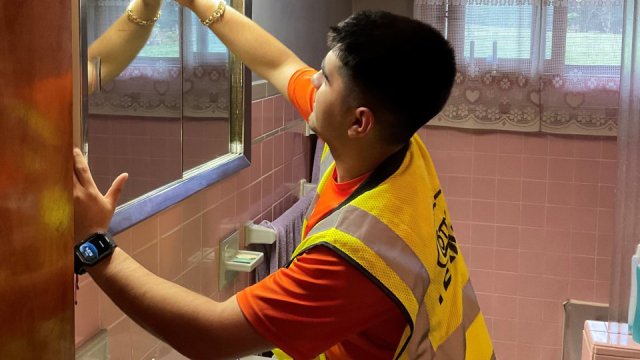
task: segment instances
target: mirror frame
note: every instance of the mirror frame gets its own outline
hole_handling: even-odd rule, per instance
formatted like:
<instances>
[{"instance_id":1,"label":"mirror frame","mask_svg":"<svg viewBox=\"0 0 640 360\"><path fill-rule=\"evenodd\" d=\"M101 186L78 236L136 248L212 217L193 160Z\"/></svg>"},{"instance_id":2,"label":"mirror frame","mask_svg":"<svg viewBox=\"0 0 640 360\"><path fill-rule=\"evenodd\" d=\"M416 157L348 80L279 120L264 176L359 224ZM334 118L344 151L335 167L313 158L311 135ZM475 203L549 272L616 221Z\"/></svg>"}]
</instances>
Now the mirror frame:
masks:
<instances>
[{"instance_id":1,"label":"mirror frame","mask_svg":"<svg viewBox=\"0 0 640 360\"><path fill-rule=\"evenodd\" d=\"M230 90L230 130L229 153L183 173L182 179L177 180L143 195L117 207L108 232L115 235L141 222L198 192L232 175L249 166L251 161L251 72L240 60L237 56L229 52ZM88 61L86 31L86 18L82 12L81 29L82 27L81 49L83 70L82 75L83 98L81 102L82 124L82 148L86 157L88 147L85 141L88 128L88 108L87 104L88 94L88 83L86 65ZM252 16L252 0L230 0L231 6L235 9L240 11L248 17ZM81 0L81 10L86 9Z\"/></svg>"}]
</instances>

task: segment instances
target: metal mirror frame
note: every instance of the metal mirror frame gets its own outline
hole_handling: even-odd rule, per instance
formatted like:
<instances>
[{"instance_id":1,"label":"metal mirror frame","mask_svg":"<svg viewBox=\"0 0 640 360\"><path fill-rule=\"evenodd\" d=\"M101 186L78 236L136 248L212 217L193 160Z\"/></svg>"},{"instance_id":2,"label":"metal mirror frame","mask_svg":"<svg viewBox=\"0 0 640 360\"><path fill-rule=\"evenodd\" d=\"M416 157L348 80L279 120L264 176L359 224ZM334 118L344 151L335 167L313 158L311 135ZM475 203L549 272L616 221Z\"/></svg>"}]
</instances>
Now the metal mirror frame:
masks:
<instances>
[{"instance_id":1,"label":"metal mirror frame","mask_svg":"<svg viewBox=\"0 0 640 360\"><path fill-rule=\"evenodd\" d=\"M183 173L182 178L152 191L117 207L108 232L115 235L156 214L223 179L232 175L249 166L251 159L251 71L233 54L229 52L230 88L230 130L229 153L188 171ZM86 31L86 22L84 0L80 0L81 14L81 29L80 50L82 58L82 98L81 103L82 125L82 144L85 155L87 147L85 142L88 126L88 110L87 101L88 97L87 60L88 62ZM231 0L231 6L250 18L252 14L252 0Z\"/></svg>"}]
</instances>

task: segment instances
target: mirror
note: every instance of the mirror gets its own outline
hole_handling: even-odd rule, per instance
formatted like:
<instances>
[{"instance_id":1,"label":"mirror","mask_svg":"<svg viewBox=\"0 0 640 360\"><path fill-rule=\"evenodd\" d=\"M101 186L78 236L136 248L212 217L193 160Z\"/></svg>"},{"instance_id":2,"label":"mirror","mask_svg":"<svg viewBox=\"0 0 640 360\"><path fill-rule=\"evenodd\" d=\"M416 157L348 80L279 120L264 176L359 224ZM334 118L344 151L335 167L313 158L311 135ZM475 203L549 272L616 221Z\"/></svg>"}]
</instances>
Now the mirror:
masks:
<instances>
[{"instance_id":1,"label":"mirror","mask_svg":"<svg viewBox=\"0 0 640 360\"><path fill-rule=\"evenodd\" d=\"M216 37L191 11L170 0L152 0L160 7L161 15L154 25L134 25L127 13L128 9L137 10L135 0L125 1L84 0L80 7L84 13L81 35L87 67L84 74L83 123L83 146L98 188L105 193L117 175L128 171L129 179L120 199L110 231L115 234L149 217L249 165L250 157L250 82L250 72ZM105 39L119 37L125 25L134 32L148 32L138 47L133 40L116 39L123 50L115 52L118 58L104 50ZM250 16L250 0L234 0L229 4ZM123 69L112 75L117 61L125 62ZM135 50L130 59L123 59L131 48ZM121 25L120 34L111 30Z\"/></svg>"}]
</instances>

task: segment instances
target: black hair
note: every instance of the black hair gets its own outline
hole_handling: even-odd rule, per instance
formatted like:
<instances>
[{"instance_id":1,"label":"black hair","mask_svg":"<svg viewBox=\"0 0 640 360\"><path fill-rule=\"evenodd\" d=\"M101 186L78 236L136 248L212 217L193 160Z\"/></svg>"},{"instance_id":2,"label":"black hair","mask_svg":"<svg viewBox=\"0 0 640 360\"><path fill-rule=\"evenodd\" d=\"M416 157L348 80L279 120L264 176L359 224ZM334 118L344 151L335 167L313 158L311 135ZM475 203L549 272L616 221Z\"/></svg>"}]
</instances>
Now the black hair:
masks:
<instances>
[{"instance_id":1,"label":"black hair","mask_svg":"<svg viewBox=\"0 0 640 360\"><path fill-rule=\"evenodd\" d=\"M428 24L416 20L382 11L363 11L353 15L330 29L328 36L328 45L335 53L342 65L347 84L351 86L358 105L370 108L374 113L378 122L384 129L383 134L387 143L398 144L406 142L414 133L442 110L450 94L456 72L454 51L442 34Z\"/></svg>"}]
</instances>

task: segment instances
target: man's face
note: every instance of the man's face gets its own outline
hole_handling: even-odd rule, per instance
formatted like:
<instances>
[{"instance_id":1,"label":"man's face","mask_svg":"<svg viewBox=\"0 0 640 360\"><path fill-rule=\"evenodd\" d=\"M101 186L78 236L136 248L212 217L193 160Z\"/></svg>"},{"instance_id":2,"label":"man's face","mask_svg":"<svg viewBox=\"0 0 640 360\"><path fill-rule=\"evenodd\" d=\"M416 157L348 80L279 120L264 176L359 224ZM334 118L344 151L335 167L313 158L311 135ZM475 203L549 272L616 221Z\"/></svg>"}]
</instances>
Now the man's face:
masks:
<instances>
[{"instance_id":1,"label":"man's face","mask_svg":"<svg viewBox=\"0 0 640 360\"><path fill-rule=\"evenodd\" d=\"M313 76L312 81L313 85L317 90L315 98L314 109L309 119L309 126L315 132L325 141L330 142L338 137L346 135L346 130L350 121L351 109L347 104L348 95L346 92L346 88L341 69L342 65L332 50L330 51L322 62L322 69Z\"/></svg>"}]
</instances>

